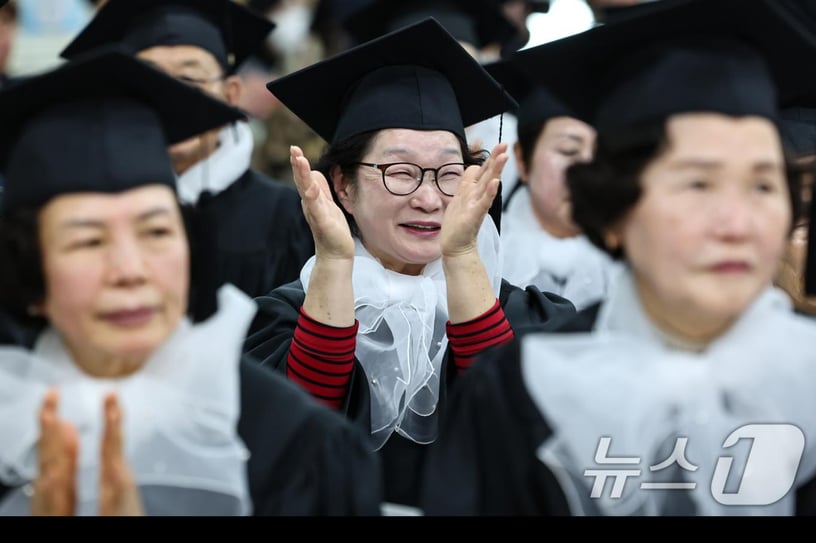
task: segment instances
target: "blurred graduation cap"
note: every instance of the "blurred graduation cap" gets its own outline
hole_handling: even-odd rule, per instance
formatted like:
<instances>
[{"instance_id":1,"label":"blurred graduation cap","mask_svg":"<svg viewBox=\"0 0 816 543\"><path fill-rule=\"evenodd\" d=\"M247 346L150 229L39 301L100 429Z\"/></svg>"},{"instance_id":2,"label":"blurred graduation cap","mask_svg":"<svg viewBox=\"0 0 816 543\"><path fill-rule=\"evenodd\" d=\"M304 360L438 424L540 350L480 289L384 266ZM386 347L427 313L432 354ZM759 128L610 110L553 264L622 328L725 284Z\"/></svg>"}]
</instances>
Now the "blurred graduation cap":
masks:
<instances>
[{"instance_id":1,"label":"blurred graduation cap","mask_svg":"<svg viewBox=\"0 0 816 543\"><path fill-rule=\"evenodd\" d=\"M528 74L562 98L582 118L590 119L599 131L630 126L643 122L662 121L671 114L686 111L714 111L735 115L756 114L776 119L779 100L784 101L799 92L803 83L801 59L812 57L816 51L816 42L790 13L771 0L660 0L641 15L597 27L576 35L518 52L513 57Z\"/></svg>"},{"instance_id":2,"label":"blurred graduation cap","mask_svg":"<svg viewBox=\"0 0 816 543\"><path fill-rule=\"evenodd\" d=\"M0 92L0 116L3 120L0 135L0 167L5 178L3 213L22 207L39 207L54 197L68 192L118 192L146 184L161 183L175 188L175 178L167 151L168 145L242 118L242 113L194 88L185 85L118 49L103 48L49 72L21 80Z\"/></svg>"},{"instance_id":3,"label":"blurred graduation cap","mask_svg":"<svg viewBox=\"0 0 816 543\"><path fill-rule=\"evenodd\" d=\"M108 0L90 22L61 53L62 57L69 59L104 44L120 43L133 53L155 46L191 45L200 47L212 53L227 73L232 73L246 59L260 47L267 35L275 27L274 23L232 0Z\"/></svg>"},{"instance_id":4,"label":"blurred graduation cap","mask_svg":"<svg viewBox=\"0 0 816 543\"><path fill-rule=\"evenodd\" d=\"M540 127L549 119L562 116L577 117L566 104L541 85L532 80L525 72L510 59L505 59L484 65L486 71L518 102L519 106L515 113L517 120L517 129L519 133L529 128Z\"/></svg>"},{"instance_id":5,"label":"blurred graduation cap","mask_svg":"<svg viewBox=\"0 0 816 543\"><path fill-rule=\"evenodd\" d=\"M343 24L352 37L359 43L366 42L382 35L416 23L429 17L433 17L452 35L459 41L468 43L477 48L481 48L489 44L502 44L515 37L518 31L502 12L499 0L371 0L368 4L348 15Z\"/></svg>"},{"instance_id":6,"label":"blurred graduation cap","mask_svg":"<svg viewBox=\"0 0 816 543\"><path fill-rule=\"evenodd\" d=\"M408 128L420 130L447 130L465 138L464 127L515 108L517 104L436 20L427 19L421 22L358 46L268 83L267 87L276 97L326 141L335 143L365 132L387 128Z\"/></svg>"}]
</instances>

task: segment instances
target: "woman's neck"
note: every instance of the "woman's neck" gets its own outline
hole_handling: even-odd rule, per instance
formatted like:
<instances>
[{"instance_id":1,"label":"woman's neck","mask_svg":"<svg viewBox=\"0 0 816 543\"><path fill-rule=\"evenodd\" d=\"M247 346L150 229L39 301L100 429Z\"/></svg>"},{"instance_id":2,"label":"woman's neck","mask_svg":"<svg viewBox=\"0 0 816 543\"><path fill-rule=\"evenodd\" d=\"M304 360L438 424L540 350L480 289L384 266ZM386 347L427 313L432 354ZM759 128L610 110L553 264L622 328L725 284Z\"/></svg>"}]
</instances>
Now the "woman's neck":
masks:
<instances>
[{"instance_id":1,"label":"woman's neck","mask_svg":"<svg viewBox=\"0 0 816 543\"><path fill-rule=\"evenodd\" d=\"M146 363L146 358L142 356L109 356L99 353L94 353L84 352L80 349L75 349L69 345L65 346L77 367L81 369L85 374L98 378L120 378L129 376L139 370Z\"/></svg>"},{"instance_id":2,"label":"woman's neck","mask_svg":"<svg viewBox=\"0 0 816 543\"><path fill-rule=\"evenodd\" d=\"M666 307L656 302L652 297L645 295L638 286L638 293L643 308L648 318L657 329L662 337L665 344L671 348L693 352L702 352L714 341L725 333L735 321L735 318L701 316L700 312L689 311L683 307Z\"/></svg>"},{"instance_id":3,"label":"woman's neck","mask_svg":"<svg viewBox=\"0 0 816 543\"><path fill-rule=\"evenodd\" d=\"M566 224L560 219L548 217L541 213L533 206L534 215L540 227L552 237L560 239L572 238L580 234L580 230L572 225Z\"/></svg>"}]
</instances>

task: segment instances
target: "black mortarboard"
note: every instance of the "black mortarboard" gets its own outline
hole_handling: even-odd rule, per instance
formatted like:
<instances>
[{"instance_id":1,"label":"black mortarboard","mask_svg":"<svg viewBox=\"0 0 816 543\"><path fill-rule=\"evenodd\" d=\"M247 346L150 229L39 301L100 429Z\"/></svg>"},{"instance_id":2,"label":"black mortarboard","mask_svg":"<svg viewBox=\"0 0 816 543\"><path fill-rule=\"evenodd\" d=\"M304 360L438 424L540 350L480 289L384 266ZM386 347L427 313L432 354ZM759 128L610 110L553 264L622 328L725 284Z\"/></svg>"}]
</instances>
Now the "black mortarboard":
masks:
<instances>
[{"instance_id":1,"label":"black mortarboard","mask_svg":"<svg viewBox=\"0 0 816 543\"><path fill-rule=\"evenodd\" d=\"M120 43L133 53L155 46L192 45L200 47L213 54L226 72L233 72L240 64L260 47L269 32L273 30L274 23L232 0L108 0L92 20L60 54L65 58L70 58L99 46L114 43Z\"/></svg>"},{"instance_id":2,"label":"black mortarboard","mask_svg":"<svg viewBox=\"0 0 816 543\"><path fill-rule=\"evenodd\" d=\"M542 86L535 82L511 60L505 59L484 65L486 71L520 104L515 114L517 119L517 129L520 133L529 127L541 126L548 120L555 117L567 116L572 117L576 116L562 101Z\"/></svg>"},{"instance_id":3,"label":"black mortarboard","mask_svg":"<svg viewBox=\"0 0 816 543\"><path fill-rule=\"evenodd\" d=\"M816 53L816 43L789 13L770 0L662 0L639 16L596 27L582 33L515 53L514 58L529 74L567 102L583 118L590 118L599 131L653 121L661 121L671 114L686 111L714 111L735 115L753 114L776 118L778 101L797 93L803 84L801 61Z\"/></svg>"},{"instance_id":4,"label":"black mortarboard","mask_svg":"<svg viewBox=\"0 0 816 543\"><path fill-rule=\"evenodd\" d=\"M371 0L368 4L349 15L344 22L344 26L357 43L366 42L384 34L410 25L432 16L456 39L480 48L492 43L502 44L515 37L518 31L503 14L498 0Z\"/></svg>"},{"instance_id":5,"label":"black mortarboard","mask_svg":"<svg viewBox=\"0 0 816 543\"><path fill-rule=\"evenodd\" d=\"M158 71L124 52L107 48L86 55L46 73L21 80L0 92L0 116L3 120L0 135L0 165L5 179L3 212L23 207L39 207L55 196L70 192L117 192L146 184L161 183L175 188L175 179L166 146L242 118L241 112Z\"/></svg>"},{"instance_id":6,"label":"black mortarboard","mask_svg":"<svg viewBox=\"0 0 816 543\"><path fill-rule=\"evenodd\" d=\"M407 128L421 130L447 130L465 138L464 127L515 108L517 104L437 21L427 20L353 48L271 82L266 86L279 100L329 143L335 143L365 132L387 128Z\"/></svg>"}]
</instances>

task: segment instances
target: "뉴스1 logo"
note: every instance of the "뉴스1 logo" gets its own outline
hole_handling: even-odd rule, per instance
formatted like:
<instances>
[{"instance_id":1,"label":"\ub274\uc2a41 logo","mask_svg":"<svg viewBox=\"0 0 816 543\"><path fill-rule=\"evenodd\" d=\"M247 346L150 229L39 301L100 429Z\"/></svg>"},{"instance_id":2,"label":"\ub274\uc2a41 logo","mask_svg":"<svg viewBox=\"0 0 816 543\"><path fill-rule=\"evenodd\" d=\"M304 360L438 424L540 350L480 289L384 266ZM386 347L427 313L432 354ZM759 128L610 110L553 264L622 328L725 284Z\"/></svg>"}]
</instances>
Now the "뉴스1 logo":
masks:
<instances>
[{"instance_id":1,"label":"\ub274\uc2a41 logo","mask_svg":"<svg viewBox=\"0 0 816 543\"><path fill-rule=\"evenodd\" d=\"M735 457L726 455L719 455L710 485L711 496L722 505L759 506L772 504L784 497L792 489L805 444L805 437L800 428L791 424L748 424L738 428L726 437L722 445L724 449L731 448L741 440L751 440L750 448L741 479L736 492L726 492L725 489ZM641 476L642 470L636 467L640 462L640 457L610 457L609 453L612 437L605 436L600 438L595 455L595 464L602 466L626 466L615 468L586 469L583 476L594 478L590 494L595 499L602 497L607 480L612 479L609 497L614 499L621 498L628 479ZM672 453L663 461L649 467L649 473L661 471L675 464L684 471L695 472L699 468L686 458L687 437L677 437ZM695 490L698 483L685 481L671 482L644 481L640 483L640 490ZM791 461L792 455L779 454L780 449L796 453L796 462ZM744 474L753 474L746 478Z\"/></svg>"}]
</instances>

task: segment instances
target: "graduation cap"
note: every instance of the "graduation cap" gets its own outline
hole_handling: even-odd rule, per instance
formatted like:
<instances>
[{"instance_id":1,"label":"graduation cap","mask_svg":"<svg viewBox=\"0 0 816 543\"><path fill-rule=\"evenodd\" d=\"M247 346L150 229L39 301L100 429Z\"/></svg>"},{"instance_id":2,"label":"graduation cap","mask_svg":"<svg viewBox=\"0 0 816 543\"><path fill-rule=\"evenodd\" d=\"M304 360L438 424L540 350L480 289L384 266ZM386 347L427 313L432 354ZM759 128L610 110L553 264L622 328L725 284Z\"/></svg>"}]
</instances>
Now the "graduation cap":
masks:
<instances>
[{"instance_id":1,"label":"graduation cap","mask_svg":"<svg viewBox=\"0 0 816 543\"><path fill-rule=\"evenodd\" d=\"M326 141L335 143L365 132L388 128L406 128L420 130L447 130L465 139L464 127L513 109L518 105L437 21L431 19L426 20L356 47L268 83L267 88L285 105Z\"/></svg>"},{"instance_id":2,"label":"graduation cap","mask_svg":"<svg viewBox=\"0 0 816 543\"><path fill-rule=\"evenodd\" d=\"M564 102L533 80L514 62L510 58L483 65L486 71L518 102L519 106L515 114L517 119L517 131L521 132L528 128L541 126L548 120L555 117L577 117Z\"/></svg>"},{"instance_id":3,"label":"graduation cap","mask_svg":"<svg viewBox=\"0 0 816 543\"><path fill-rule=\"evenodd\" d=\"M816 42L788 11L771 0L662 0L642 15L596 27L582 33L516 53L514 57L527 73L562 98L583 118L592 119L598 131L631 126L639 123L663 120L672 114L687 111L713 111L734 115L761 115L774 119L777 115L778 102L798 93L803 84L801 59L812 57L816 51Z\"/></svg>"},{"instance_id":4,"label":"graduation cap","mask_svg":"<svg viewBox=\"0 0 816 543\"><path fill-rule=\"evenodd\" d=\"M0 93L0 116L3 120L0 135L0 167L5 178L3 212L25 207L39 207L54 197L68 192L118 192L146 184L161 183L175 188L175 178L167 151L168 145L243 118L242 113L194 88L181 83L122 51L105 47L43 74L20 80Z\"/></svg>"},{"instance_id":5,"label":"graduation cap","mask_svg":"<svg viewBox=\"0 0 816 543\"><path fill-rule=\"evenodd\" d=\"M345 28L358 43L366 42L384 34L410 25L429 17L433 17L451 34L458 40L480 48L492 43L502 44L516 36L518 31L502 12L499 0L371 0L368 4L348 15L343 23Z\"/></svg>"},{"instance_id":6,"label":"graduation cap","mask_svg":"<svg viewBox=\"0 0 816 543\"><path fill-rule=\"evenodd\" d=\"M62 52L61 56L69 59L104 44L121 43L133 53L155 46L191 45L200 47L210 52L227 72L231 73L261 45L269 32L274 29L274 23L232 0L108 0L91 21Z\"/></svg>"}]
</instances>

